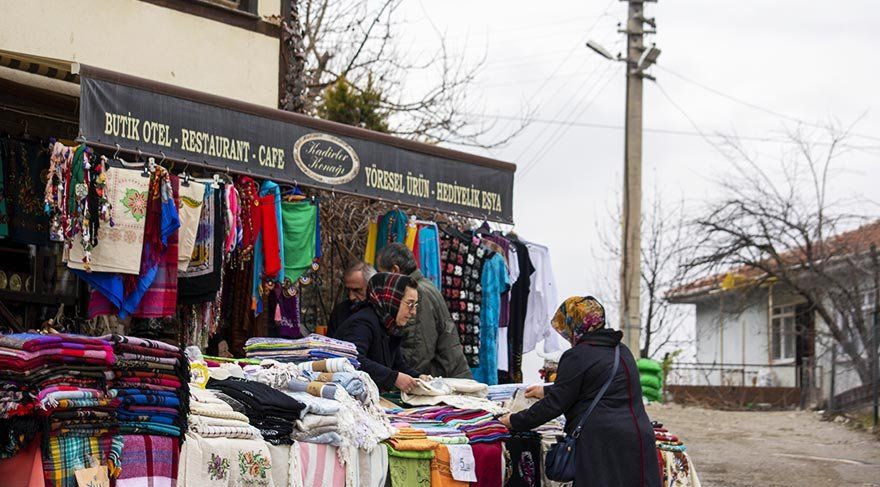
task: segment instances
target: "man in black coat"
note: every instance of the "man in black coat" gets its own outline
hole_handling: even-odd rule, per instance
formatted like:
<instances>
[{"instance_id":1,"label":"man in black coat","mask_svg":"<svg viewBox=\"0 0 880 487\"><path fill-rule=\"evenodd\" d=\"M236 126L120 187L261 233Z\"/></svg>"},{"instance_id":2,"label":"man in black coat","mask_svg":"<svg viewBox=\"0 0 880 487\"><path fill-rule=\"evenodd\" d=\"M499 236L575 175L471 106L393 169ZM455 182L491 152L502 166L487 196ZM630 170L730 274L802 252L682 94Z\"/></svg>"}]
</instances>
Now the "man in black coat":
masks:
<instances>
[{"instance_id":1,"label":"man in black coat","mask_svg":"<svg viewBox=\"0 0 880 487\"><path fill-rule=\"evenodd\" d=\"M366 262L360 261L346 269L344 276L344 283L347 298L337 304L332 311L328 321L327 336L331 337L335 337L340 325L344 322L357 311L358 307L364 303L366 299L366 290L369 280L376 274L376 270Z\"/></svg>"}]
</instances>

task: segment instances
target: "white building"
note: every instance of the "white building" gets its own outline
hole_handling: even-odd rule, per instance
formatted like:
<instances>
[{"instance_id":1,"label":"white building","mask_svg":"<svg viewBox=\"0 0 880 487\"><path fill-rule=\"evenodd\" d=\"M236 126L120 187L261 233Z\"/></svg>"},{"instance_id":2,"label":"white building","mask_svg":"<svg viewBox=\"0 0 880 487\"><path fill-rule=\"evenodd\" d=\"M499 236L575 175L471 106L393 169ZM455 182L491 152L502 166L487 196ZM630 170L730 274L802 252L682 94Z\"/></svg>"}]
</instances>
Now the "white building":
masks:
<instances>
[{"instance_id":1,"label":"white building","mask_svg":"<svg viewBox=\"0 0 880 487\"><path fill-rule=\"evenodd\" d=\"M668 384L704 386L780 387L810 389L807 402L820 403L831 395L832 351L834 344L827 325L818 315L805 297L794 292L786 286L769 280L755 287L763 274L753 269L740 268L692 282L673 291L666 297L674 303L695 305L696 364L678 364L669 377ZM862 384L845 353L838 351L834 388L835 395ZM880 221L834 238L852 239L880 245ZM863 277L861 282L862 312L866 322L872 324L874 308L874 293L869 279ZM863 257L866 266L871 262ZM838 276L846 280L850 276Z\"/></svg>"}]
</instances>

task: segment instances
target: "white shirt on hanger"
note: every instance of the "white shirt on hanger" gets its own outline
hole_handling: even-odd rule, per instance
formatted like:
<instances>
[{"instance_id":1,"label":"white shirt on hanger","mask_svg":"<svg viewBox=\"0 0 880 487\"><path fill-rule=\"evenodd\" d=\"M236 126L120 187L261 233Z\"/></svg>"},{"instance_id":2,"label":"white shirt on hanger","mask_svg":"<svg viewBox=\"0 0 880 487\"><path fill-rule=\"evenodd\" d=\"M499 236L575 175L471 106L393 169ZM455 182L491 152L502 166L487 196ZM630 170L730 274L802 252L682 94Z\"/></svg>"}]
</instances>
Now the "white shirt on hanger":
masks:
<instances>
[{"instance_id":1,"label":"white shirt on hanger","mask_svg":"<svg viewBox=\"0 0 880 487\"><path fill-rule=\"evenodd\" d=\"M556 334L551 325L551 321L559 303L555 278L552 267L548 248L542 245L521 240L528 249L530 259L535 270L531 276L530 291L528 301L528 306L523 333L523 354L533 351L539 341L544 340L544 349L545 353L561 350L561 343L550 335Z\"/></svg>"}]
</instances>

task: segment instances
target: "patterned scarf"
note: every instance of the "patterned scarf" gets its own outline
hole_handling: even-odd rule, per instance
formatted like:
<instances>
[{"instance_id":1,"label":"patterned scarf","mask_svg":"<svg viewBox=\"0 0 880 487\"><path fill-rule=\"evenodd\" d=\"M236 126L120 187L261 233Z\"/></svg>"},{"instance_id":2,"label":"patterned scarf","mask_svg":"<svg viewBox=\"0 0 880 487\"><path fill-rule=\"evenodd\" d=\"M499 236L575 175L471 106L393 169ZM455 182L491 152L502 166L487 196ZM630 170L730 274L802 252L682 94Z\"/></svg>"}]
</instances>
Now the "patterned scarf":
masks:
<instances>
[{"instance_id":1,"label":"patterned scarf","mask_svg":"<svg viewBox=\"0 0 880 487\"><path fill-rule=\"evenodd\" d=\"M573 345L579 344L588 333L604 328L605 324L605 316L604 307L592 296L585 297L570 297L563 302L556 312L552 320L552 327Z\"/></svg>"},{"instance_id":2,"label":"patterned scarf","mask_svg":"<svg viewBox=\"0 0 880 487\"><path fill-rule=\"evenodd\" d=\"M367 301L373 308L379 317L387 332L391 335L398 335L398 329L402 327L397 326L396 318L404 296L406 288L406 280L404 275L391 273L378 273L371 278L368 284L367 291Z\"/></svg>"}]
</instances>

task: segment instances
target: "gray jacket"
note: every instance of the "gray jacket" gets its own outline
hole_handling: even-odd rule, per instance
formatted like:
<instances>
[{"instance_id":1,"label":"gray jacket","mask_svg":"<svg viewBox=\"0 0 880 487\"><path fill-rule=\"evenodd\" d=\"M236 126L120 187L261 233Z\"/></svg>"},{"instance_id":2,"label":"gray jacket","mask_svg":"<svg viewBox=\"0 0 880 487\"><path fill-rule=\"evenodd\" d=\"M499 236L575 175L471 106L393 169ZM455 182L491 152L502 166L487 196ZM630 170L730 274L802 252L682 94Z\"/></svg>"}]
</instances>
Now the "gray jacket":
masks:
<instances>
[{"instance_id":1,"label":"gray jacket","mask_svg":"<svg viewBox=\"0 0 880 487\"><path fill-rule=\"evenodd\" d=\"M472 377L459 337L458 331L452 320L445 301L440 292L429 279L425 278L420 271L416 271L409 275L417 282L419 290L419 306L416 318L403 338L401 349L407 363L424 374L428 374L437 377L468 378Z\"/></svg>"}]
</instances>

